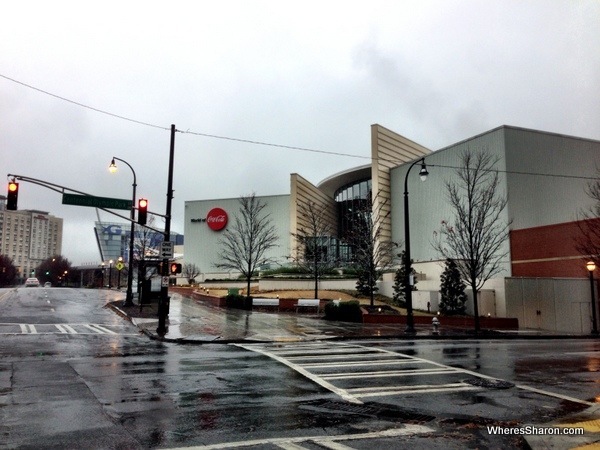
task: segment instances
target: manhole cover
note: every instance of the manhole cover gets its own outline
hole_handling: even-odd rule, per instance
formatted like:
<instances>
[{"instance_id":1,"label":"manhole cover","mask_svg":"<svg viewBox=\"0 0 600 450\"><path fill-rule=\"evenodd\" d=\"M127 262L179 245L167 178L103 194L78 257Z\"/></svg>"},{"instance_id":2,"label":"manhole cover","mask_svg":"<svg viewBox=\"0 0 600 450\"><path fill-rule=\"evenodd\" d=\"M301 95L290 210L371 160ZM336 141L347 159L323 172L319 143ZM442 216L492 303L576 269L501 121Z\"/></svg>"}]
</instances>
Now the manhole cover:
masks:
<instances>
[{"instance_id":1,"label":"manhole cover","mask_svg":"<svg viewBox=\"0 0 600 450\"><path fill-rule=\"evenodd\" d=\"M495 389L508 389L514 387L514 383L502 380L497 379L479 378L471 378L469 379L463 380L463 382L479 387Z\"/></svg>"}]
</instances>

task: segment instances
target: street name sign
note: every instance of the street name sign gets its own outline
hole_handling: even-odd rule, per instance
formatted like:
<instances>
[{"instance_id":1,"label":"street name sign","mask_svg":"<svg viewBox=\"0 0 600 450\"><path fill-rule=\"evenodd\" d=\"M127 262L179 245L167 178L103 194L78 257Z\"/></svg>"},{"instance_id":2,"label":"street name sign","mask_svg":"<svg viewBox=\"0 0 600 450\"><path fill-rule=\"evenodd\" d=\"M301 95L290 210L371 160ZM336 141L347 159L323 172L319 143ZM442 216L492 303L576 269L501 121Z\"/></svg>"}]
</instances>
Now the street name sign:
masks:
<instances>
[{"instance_id":1,"label":"street name sign","mask_svg":"<svg viewBox=\"0 0 600 450\"><path fill-rule=\"evenodd\" d=\"M169 259L173 258L174 254L173 246L173 242L169 241L167 242L162 242L161 245L161 257L164 259Z\"/></svg>"},{"instance_id":2,"label":"street name sign","mask_svg":"<svg viewBox=\"0 0 600 450\"><path fill-rule=\"evenodd\" d=\"M110 198L75 194L63 193L62 204L110 209L131 210L132 208L132 200Z\"/></svg>"}]
</instances>

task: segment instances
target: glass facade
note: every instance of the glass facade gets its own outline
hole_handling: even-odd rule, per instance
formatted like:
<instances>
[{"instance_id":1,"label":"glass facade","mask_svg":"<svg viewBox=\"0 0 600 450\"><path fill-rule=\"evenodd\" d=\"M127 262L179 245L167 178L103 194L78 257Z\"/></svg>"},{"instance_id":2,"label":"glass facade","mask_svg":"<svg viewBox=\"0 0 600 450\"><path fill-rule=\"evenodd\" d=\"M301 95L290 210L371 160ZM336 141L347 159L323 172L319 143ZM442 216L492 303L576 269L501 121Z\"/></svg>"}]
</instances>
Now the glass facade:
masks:
<instances>
[{"instance_id":1,"label":"glass facade","mask_svg":"<svg viewBox=\"0 0 600 450\"><path fill-rule=\"evenodd\" d=\"M338 226L338 230L337 255L341 261L348 263L353 260L353 255L352 246L348 243L355 232L357 226L365 217L365 213L370 215L372 183L370 178L357 181L342 187L335 192L334 198L337 204Z\"/></svg>"}]
</instances>

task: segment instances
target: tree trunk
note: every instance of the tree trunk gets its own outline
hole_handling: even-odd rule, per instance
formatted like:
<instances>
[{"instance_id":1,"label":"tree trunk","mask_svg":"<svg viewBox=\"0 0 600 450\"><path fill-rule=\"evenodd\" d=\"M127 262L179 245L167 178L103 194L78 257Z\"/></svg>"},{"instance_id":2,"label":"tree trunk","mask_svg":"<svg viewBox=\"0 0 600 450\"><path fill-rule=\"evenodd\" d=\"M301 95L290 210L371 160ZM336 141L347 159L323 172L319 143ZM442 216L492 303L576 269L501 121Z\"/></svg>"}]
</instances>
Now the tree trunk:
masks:
<instances>
[{"instance_id":1,"label":"tree trunk","mask_svg":"<svg viewBox=\"0 0 600 450\"><path fill-rule=\"evenodd\" d=\"M478 334L480 331L480 323L477 293L476 283L477 282L472 280L471 283L472 292L473 296L473 306L474 316L475 334Z\"/></svg>"}]
</instances>

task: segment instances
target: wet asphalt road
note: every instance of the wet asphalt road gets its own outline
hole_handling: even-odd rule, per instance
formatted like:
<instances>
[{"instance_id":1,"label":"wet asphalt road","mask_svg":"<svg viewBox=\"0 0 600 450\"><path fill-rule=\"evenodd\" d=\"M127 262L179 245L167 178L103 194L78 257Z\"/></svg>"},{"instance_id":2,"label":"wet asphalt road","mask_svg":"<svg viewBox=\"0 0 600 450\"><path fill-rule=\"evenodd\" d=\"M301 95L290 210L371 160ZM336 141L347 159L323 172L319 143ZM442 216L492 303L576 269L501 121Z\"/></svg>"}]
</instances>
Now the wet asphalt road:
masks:
<instances>
[{"instance_id":1,"label":"wet asphalt road","mask_svg":"<svg viewBox=\"0 0 600 450\"><path fill-rule=\"evenodd\" d=\"M384 340L193 346L151 341L128 322L103 306L123 296L117 292L52 288L0 290L0 448L167 448L222 444L222 449L251 444L249 448L332 448L341 444L351 448L525 448L523 437L489 435L487 425L541 424L589 406L599 394L600 344L590 340L418 341Z\"/></svg>"}]
</instances>

